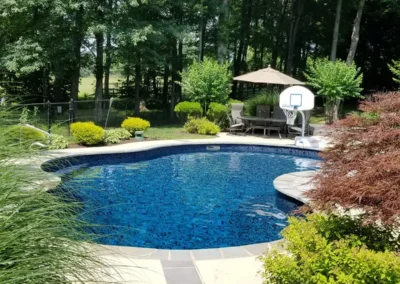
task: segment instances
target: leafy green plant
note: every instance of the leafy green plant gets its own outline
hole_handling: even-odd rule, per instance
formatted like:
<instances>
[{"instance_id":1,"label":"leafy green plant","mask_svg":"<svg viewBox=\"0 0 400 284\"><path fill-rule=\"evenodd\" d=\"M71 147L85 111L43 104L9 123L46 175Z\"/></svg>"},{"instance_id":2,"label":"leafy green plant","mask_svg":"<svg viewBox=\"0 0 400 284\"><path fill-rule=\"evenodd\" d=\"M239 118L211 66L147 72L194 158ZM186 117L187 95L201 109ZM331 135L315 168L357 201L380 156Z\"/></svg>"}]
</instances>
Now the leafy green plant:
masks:
<instances>
[{"instance_id":1,"label":"leafy green plant","mask_svg":"<svg viewBox=\"0 0 400 284\"><path fill-rule=\"evenodd\" d=\"M224 105L218 103L212 102L209 106L209 108L207 112L207 118L211 121L216 124L221 128L225 128L228 124L227 113L227 107Z\"/></svg>"},{"instance_id":2,"label":"leafy green plant","mask_svg":"<svg viewBox=\"0 0 400 284\"><path fill-rule=\"evenodd\" d=\"M210 102L216 102L224 104L227 102L229 93L231 92L231 85L232 79L228 64L218 64L218 62L212 59L207 59L202 62L195 62L186 70L182 74L182 82L183 92L186 98L192 101L198 102L203 106L205 113Z\"/></svg>"},{"instance_id":3,"label":"leafy green plant","mask_svg":"<svg viewBox=\"0 0 400 284\"><path fill-rule=\"evenodd\" d=\"M50 142L50 138L46 137L46 142L48 146L48 149L51 150L63 149L68 148L69 142L64 136L56 134L52 134L51 137L51 144Z\"/></svg>"},{"instance_id":4,"label":"leafy green plant","mask_svg":"<svg viewBox=\"0 0 400 284\"><path fill-rule=\"evenodd\" d=\"M265 271L263 275L267 283L400 283L400 259L397 253L388 250L378 251L368 248L363 237L355 234L349 234L350 228L343 230L343 226L327 217L315 214L310 214L304 220L293 217L289 218L290 225L283 230L282 234L285 238L284 248L288 252L283 254L273 250L263 257Z\"/></svg>"},{"instance_id":5,"label":"leafy green plant","mask_svg":"<svg viewBox=\"0 0 400 284\"><path fill-rule=\"evenodd\" d=\"M14 144L17 143L21 142L23 145L28 146L32 143L35 142L45 142L46 136L42 133L34 129L30 128L20 125L14 125L9 128L8 133L10 139Z\"/></svg>"},{"instance_id":6,"label":"leafy green plant","mask_svg":"<svg viewBox=\"0 0 400 284\"><path fill-rule=\"evenodd\" d=\"M127 130L123 128L118 128L116 129L111 129L105 130L104 135L104 142L107 144L119 144L121 140L129 140L131 136L131 133Z\"/></svg>"},{"instance_id":7,"label":"leafy green plant","mask_svg":"<svg viewBox=\"0 0 400 284\"><path fill-rule=\"evenodd\" d=\"M279 93L274 91L266 90L260 91L257 95L250 99L246 101L245 102L245 112L252 116L256 116L257 114L257 106L260 105L268 105L272 107L279 104Z\"/></svg>"},{"instance_id":8,"label":"leafy green plant","mask_svg":"<svg viewBox=\"0 0 400 284\"><path fill-rule=\"evenodd\" d=\"M398 61L393 60L391 65L390 63L388 66L390 70L393 74L394 75L393 79L395 82L400 83L400 60Z\"/></svg>"},{"instance_id":9,"label":"leafy green plant","mask_svg":"<svg viewBox=\"0 0 400 284\"><path fill-rule=\"evenodd\" d=\"M188 122L184 125L185 130L189 133L195 133L203 135L215 135L220 132L220 128L216 125L205 118L195 119L197 118L190 118Z\"/></svg>"},{"instance_id":10,"label":"leafy green plant","mask_svg":"<svg viewBox=\"0 0 400 284\"><path fill-rule=\"evenodd\" d=\"M192 102L184 101L176 105L174 110L177 116L182 122L186 122L187 121L189 116L191 117L200 118L202 115L203 111L201 106L200 103L196 102Z\"/></svg>"},{"instance_id":11,"label":"leafy green plant","mask_svg":"<svg viewBox=\"0 0 400 284\"><path fill-rule=\"evenodd\" d=\"M121 125L121 127L133 134L136 132L134 131L143 131L147 130L150 126L150 122L146 120L136 117L130 117L126 119L125 119Z\"/></svg>"},{"instance_id":12,"label":"leafy green plant","mask_svg":"<svg viewBox=\"0 0 400 284\"><path fill-rule=\"evenodd\" d=\"M70 128L72 136L73 136L78 143L86 145L95 145L99 144L103 142L104 134L104 130L100 126L96 126L93 122L77 122L72 124L71 124Z\"/></svg>"},{"instance_id":13,"label":"leafy green plant","mask_svg":"<svg viewBox=\"0 0 400 284\"><path fill-rule=\"evenodd\" d=\"M348 66L344 61L338 60L334 62L324 59L319 59L314 62L308 61L308 70L304 74L308 81L307 84L317 90L317 94L324 97L326 102L325 105L326 112L328 116L328 123L333 123L339 119L339 107L341 103L345 98L354 97L362 97L360 93L363 89L360 87L364 78L359 68L358 68L353 64Z\"/></svg>"}]
</instances>

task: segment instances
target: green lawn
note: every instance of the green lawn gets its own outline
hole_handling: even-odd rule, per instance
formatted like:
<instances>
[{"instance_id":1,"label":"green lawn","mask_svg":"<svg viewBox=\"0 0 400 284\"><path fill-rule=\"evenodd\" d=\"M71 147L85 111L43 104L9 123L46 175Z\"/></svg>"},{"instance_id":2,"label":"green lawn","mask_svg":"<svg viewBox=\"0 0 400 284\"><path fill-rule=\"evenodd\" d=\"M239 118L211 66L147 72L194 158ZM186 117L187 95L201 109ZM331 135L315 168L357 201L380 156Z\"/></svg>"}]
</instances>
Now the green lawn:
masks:
<instances>
[{"instance_id":1,"label":"green lawn","mask_svg":"<svg viewBox=\"0 0 400 284\"><path fill-rule=\"evenodd\" d=\"M153 139L163 140L180 139L199 139L212 138L216 136L204 135L192 134L188 133L183 129L182 125L168 125L170 126L166 126L150 127L145 133L145 137Z\"/></svg>"},{"instance_id":2,"label":"green lawn","mask_svg":"<svg viewBox=\"0 0 400 284\"><path fill-rule=\"evenodd\" d=\"M79 95L81 96L84 94L90 94L88 95L94 94L95 88L95 81L96 81L94 76L89 76L91 77L85 77L81 78L79 89ZM110 84L112 84L117 83L120 81L125 80L121 77L117 76L110 76ZM110 85L110 88L114 88L112 87L114 86Z\"/></svg>"}]
</instances>

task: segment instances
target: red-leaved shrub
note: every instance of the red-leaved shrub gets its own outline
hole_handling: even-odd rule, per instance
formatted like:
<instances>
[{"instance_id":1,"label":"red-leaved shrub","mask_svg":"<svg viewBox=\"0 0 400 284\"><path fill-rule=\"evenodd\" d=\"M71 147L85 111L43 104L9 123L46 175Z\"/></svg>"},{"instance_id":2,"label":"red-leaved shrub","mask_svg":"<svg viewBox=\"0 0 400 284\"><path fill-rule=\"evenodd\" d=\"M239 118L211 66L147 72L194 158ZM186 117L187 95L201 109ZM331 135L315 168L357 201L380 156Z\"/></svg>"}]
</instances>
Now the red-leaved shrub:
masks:
<instances>
[{"instance_id":1,"label":"red-leaved shrub","mask_svg":"<svg viewBox=\"0 0 400 284\"><path fill-rule=\"evenodd\" d=\"M362 209L366 214L362 217L368 222L373 222L379 220L387 224L392 224L399 220L400 214L400 93L378 94L361 103L360 108L361 113L352 115L334 124L330 130L335 145L321 154L325 161L320 174L316 176L317 187L307 195L313 200L313 205L318 209L333 211L340 206L343 210Z\"/></svg>"}]
</instances>

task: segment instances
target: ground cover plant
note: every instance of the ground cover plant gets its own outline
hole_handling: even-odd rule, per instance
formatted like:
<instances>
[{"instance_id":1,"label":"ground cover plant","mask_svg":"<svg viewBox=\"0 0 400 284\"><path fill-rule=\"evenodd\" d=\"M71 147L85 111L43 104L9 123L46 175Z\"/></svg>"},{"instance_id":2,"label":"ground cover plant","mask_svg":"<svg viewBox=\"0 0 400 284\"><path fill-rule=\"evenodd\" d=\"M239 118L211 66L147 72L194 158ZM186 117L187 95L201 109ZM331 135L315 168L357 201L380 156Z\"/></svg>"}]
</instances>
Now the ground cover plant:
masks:
<instances>
[{"instance_id":1,"label":"ground cover plant","mask_svg":"<svg viewBox=\"0 0 400 284\"><path fill-rule=\"evenodd\" d=\"M79 283L96 282L95 279L101 275L100 270L102 264L93 258L93 249L86 243L93 238L84 231L86 225L76 219L76 214L82 205L71 199L67 203L63 198L50 194L40 185L35 185L34 181L41 180L46 181L49 177L42 170L22 165L18 162L21 158L25 163L29 160L34 161L37 153L14 143L9 131L9 126L17 122L16 118L0 109L0 120L2 132L0 136L0 283L4 284L47 283Z\"/></svg>"},{"instance_id":2,"label":"ground cover plant","mask_svg":"<svg viewBox=\"0 0 400 284\"><path fill-rule=\"evenodd\" d=\"M400 179L400 93L376 94L360 104L360 111L352 114L328 128L330 135L333 139L333 146L321 153L325 161L315 179L315 187L307 194L311 201L309 210L317 210L324 215L312 214L302 218L291 218L289 226L283 230L285 253L271 252L263 258L264 264L264 277L267 283L400 283L400 206L399 184Z\"/></svg>"}]
</instances>

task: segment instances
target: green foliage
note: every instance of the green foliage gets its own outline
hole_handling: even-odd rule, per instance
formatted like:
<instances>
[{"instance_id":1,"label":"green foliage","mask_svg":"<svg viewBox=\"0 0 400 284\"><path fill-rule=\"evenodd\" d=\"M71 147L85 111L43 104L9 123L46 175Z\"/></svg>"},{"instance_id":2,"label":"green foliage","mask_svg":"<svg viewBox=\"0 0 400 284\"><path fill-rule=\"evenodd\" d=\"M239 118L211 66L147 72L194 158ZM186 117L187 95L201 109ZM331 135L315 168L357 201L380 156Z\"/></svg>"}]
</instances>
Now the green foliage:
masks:
<instances>
[{"instance_id":1,"label":"green foliage","mask_svg":"<svg viewBox=\"0 0 400 284\"><path fill-rule=\"evenodd\" d=\"M265 271L263 275L267 283L395 283L400 283L400 259L397 253L388 250L380 251L372 250L376 245L372 241L377 230L368 232L366 236L361 235L367 231L356 232L350 219L345 219L343 225L340 218L336 217L331 218L315 214L311 214L305 219L299 219L292 216L289 220L290 225L281 232L286 240L285 249L289 252L284 254L273 251L263 257ZM351 233L352 231L360 235Z\"/></svg>"},{"instance_id":2,"label":"green foliage","mask_svg":"<svg viewBox=\"0 0 400 284\"><path fill-rule=\"evenodd\" d=\"M209 106L209 108L207 112L207 118L211 121L218 125L218 126L222 128L226 127L228 122L227 115L227 107L224 105L218 103L212 102Z\"/></svg>"},{"instance_id":3,"label":"green foliage","mask_svg":"<svg viewBox=\"0 0 400 284\"><path fill-rule=\"evenodd\" d=\"M393 79L395 82L400 83L400 61L397 61L393 60L392 62L392 66L390 63L388 66L390 70L393 74L394 75Z\"/></svg>"},{"instance_id":4,"label":"green foliage","mask_svg":"<svg viewBox=\"0 0 400 284\"><path fill-rule=\"evenodd\" d=\"M190 118L188 122L184 125L185 130L189 133L195 133L203 135L215 135L220 132L220 128L216 125L205 118L199 118L201 119L195 118Z\"/></svg>"},{"instance_id":5,"label":"green foliage","mask_svg":"<svg viewBox=\"0 0 400 284\"><path fill-rule=\"evenodd\" d=\"M52 134L51 137L51 142L50 144L50 140L47 136L46 139L46 144L49 145L48 148L49 150L53 150L62 149L68 148L69 143L67 139L64 136L56 134Z\"/></svg>"},{"instance_id":6,"label":"green foliage","mask_svg":"<svg viewBox=\"0 0 400 284\"><path fill-rule=\"evenodd\" d=\"M133 134L136 132L134 131L143 131L147 130L150 126L150 122L146 120L140 118L134 117L130 117L126 119L125 119L121 125L121 127Z\"/></svg>"},{"instance_id":7,"label":"green foliage","mask_svg":"<svg viewBox=\"0 0 400 284\"><path fill-rule=\"evenodd\" d=\"M31 143L36 142L44 142L46 138L46 135L34 129L26 127L20 125L17 125L10 127L8 134L9 136L10 134L10 140L14 143L19 143L21 140L21 144L29 146Z\"/></svg>"},{"instance_id":8,"label":"green foliage","mask_svg":"<svg viewBox=\"0 0 400 284\"><path fill-rule=\"evenodd\" d=\"M257 106L260 105L268 105L272 107L279 104L279 93L274 91L266 90L260 91L257 95L250 99L246 101L245 102L245 109L248 114L252 116L256 116L257 114Z\"/></svg>"},{"instance_id":9,"label":"green foliage","mask_svg":"<svg viewBox=\"0 0 400 284\"><path fill-rule=\"evenodd\" d=\"M95 145L99 144L103 142L104 134L104 130L100 126L96 126L93 122L77 122L72 124L71 124L70 128L72 136L73 136L78 143L86 145Z\"/></svg>"},{"instance_id":10,"label":"green foliage","mask_svg":"<svg viewBox=\"0 0 400 284\"><path fill-rule=\"evenodd\" d=\"M231 92L231 86L232 78L227 64L220 64L216 61L211 59L206 59L203 63L195 62L186 70L182 74L182 86L184 95L191 101L199 102L205 110L210 102L216 102L224 104L227 102L229 93Z\"/></svg>"},{"instance_id":11,"label":"green foliage","mask_svg":"<svg viewBox=\"0 0 400 284\"><path fill-rule=\"evenodd\" d=\"M349 67L344 61L338 60L334 62L324 59L319 59L314 62L308 61L308 70L304 74L308 81L307 84L317 90L317 94L325 97L329 101L336 101L351 97L357 97L361 98L360 92L364 89L360 87L363 80L363 76L359 68L358 68L353 64Z\"/></svg>"},{"instance_id":12,"label":"green foliage","mask_svg":"<svg viewBox=\"0 0 400 284\"><path fill-rule=\"evenodd\" d=\"M182 122L186 122L187 121L189 116L191 117L200 118L202 115L203 111L201 106L200 103L196 102L192 102L184 101L176 105L174 110L177 116Z\"/></svg>"},{"instance_id":13,"label":"green foliage","mask_svg":"<svg viewBox=\"0 0 400 284\"><path fill-rule=\"evenodd\" d=\"M118 128L116 129L111 129L105 130L104 137L104 142L107 144L119 144L121 140L129 140L131 136L131 133L127 130L123 128Z\"/></svg>"},{"instance_id":14,"label":"green foliage","mask_svg":"<svg viewBox=\"0 0 400 284\"><path fill-rule=\"evenodd\" d=\"M53 194L49 194L44 185L50 186L53 177L39 168L21 165L20 160L36 160L36 151L26 149L13 144L12 128L8 125L18 123L18 117L7 113L0 107L0 156L3 160L0 164L0 259L0 283L4 284L43 283L83 283L92 282L84 280L94 279L96 274L99 280L105 274L101 272L102 264L99 258L94 259L94 249L87 243L91 241L91 236L86 233L85 229L88 225L78 219L76 213L81 210L81 204L70 197Z\"/></svg>"}]
</instances>

